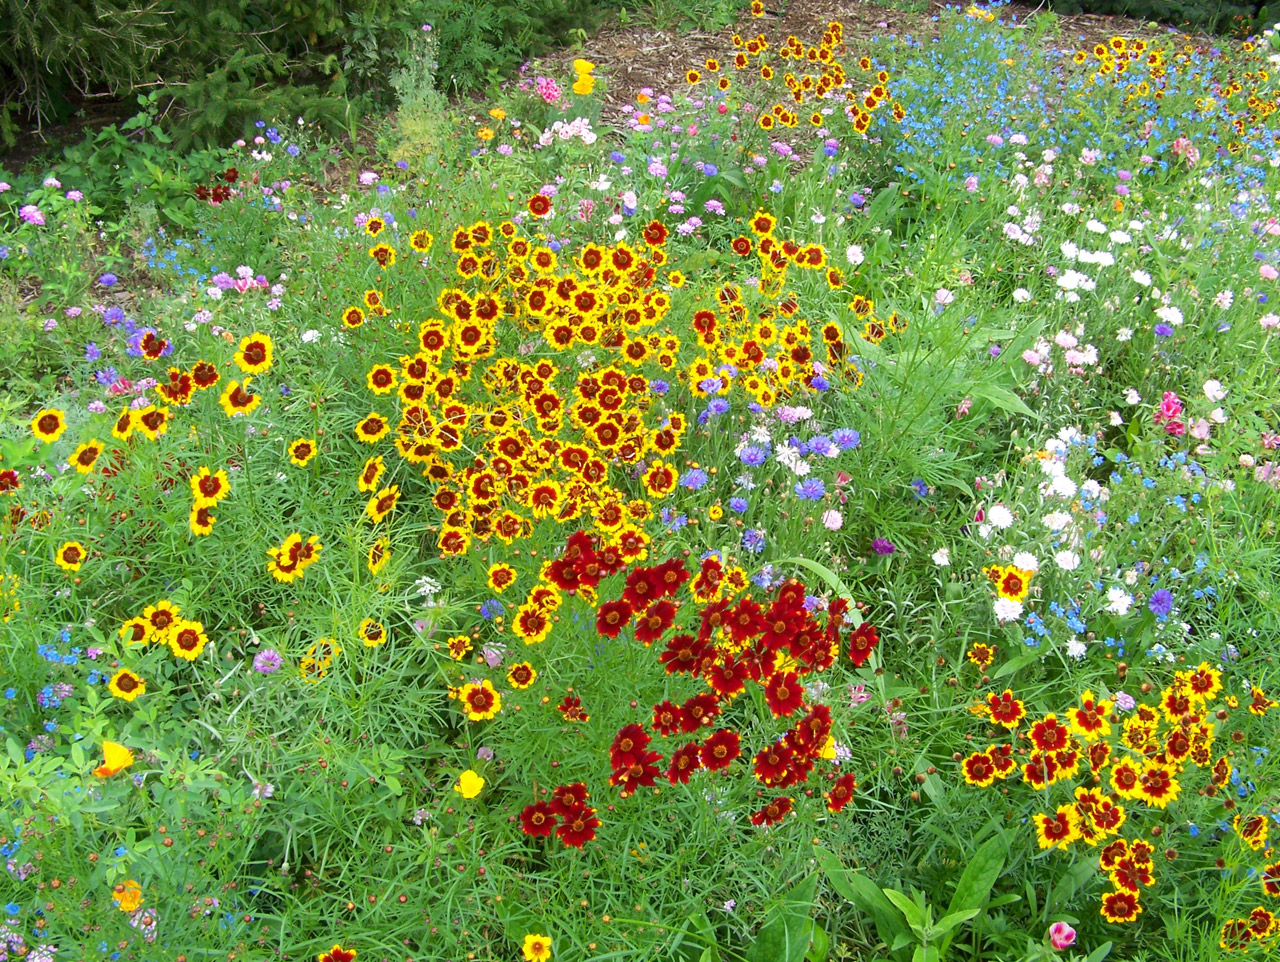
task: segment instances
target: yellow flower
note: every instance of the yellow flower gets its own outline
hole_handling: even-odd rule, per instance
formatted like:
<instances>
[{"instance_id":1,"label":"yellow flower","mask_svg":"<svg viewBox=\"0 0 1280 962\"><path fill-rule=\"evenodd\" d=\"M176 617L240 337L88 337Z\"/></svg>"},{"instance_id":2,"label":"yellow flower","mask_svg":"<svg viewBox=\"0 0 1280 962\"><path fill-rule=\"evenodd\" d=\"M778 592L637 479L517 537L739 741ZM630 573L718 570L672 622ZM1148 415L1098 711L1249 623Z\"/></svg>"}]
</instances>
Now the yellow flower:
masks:
<instances>
[{"instance_id":1,"label":"yellow flower","mask_svg":"<svg viewBox=\"0 0 1280 962\"><path fill-rule=\"evenodd\" d=\"M316 445L314 439L301 438L292 442L288 448L288 454L291 462L298 467L304 467L316 454Z\"/></svg>"},{"instance_id":2,"label":"yellow flower","mask_svg":"<svg viewBox=\"0 0 1280 962\"><path fill-rule=\"evenodd\" d=\"M146 691L145 681L141 677L126 669L122 668L109 680L109 689L112 695L125 701L131 702Z\"/></svg>"},{"instance_id":3,"label":"yellow flower","mask_svg":"<svg viewBox=\"0 0 1280 962\"><path fill-rule=\"evenodd\" d=\"M595 78L589 74L580 74L571 88L572 92L580 96L589 96L593 91L595 82Z\"/></svg>"},{"instance_id":4,"label":"yellow flower","mask_svg":"<svg viewBox=\"0 0 1280 962\"><path fill-rule=\"evenodd\" d=\"M467 799L474 798L482 791L486 780L471 769L462 772L453 789Z\"/></svg>"},{"instance_id":5,"label":"yellow flower","mask_svg":"<svg viewBox=\"0 0 1280 962\"><path fill-rule=\"evenodd\" d=\"M238 350L233 359L242 372L249 374L256 374L263 373L271 368L273 361L273 342L269 336L259 333L255 333L245 337L240 341Z\"/></svg>"},{"instance_id":6,"label":"yellow flower","mask_svg":"<svg viewBox=\"0 0 1280 962\"><path fill-rule=\"evenodd\" d=\"M84 547L81 543L73 541L67 541L55 552L55 561L57 565L65 570L74 572L79 571L86 557L86 552Z\"/></svg>"},{"instance_id":7,"label":"yellow flower","mask_svg":"<svg viewBox=\"0 0 1280 962\"><path fill-rule=\"evenodd\" d=\"M501 121L505 119L507 115L505 111L501 108L494 108L489 111L489 116L498 121Z\"/></svg>"},{"instance_id":8,"label":"yellow flower","mask_svg":"<svg viewBox=\"0 0 1280 962\"><path fill-rule=\"evenodd\" d=\"M546 962L551 959L551 941L546 935L530 933L525 935L522 947L522 952L525 962Z\"/></svg>"},{"instance_id":9,"label":"yellow flower","mask_svg":"<svg viewBox=\"0 0 1280 962\"><path fill-rule=\"evenodd\" d=\"M479 129L477 133L479 139L487 141L493 139L494 135L494 131L489 127L486 126Z\"/></svg>"},{"instance_id":10,"label":"yellow flower","mask_svg":"<svg viewBox=\"0 0 1280 962\"><path fill-rule=\"evenodd\" d=\"M576 74L580 75L589 74L595 69L595 64L584 59L575 59L573 63L573 68Z\"/></svg>"},{"instance_id":11,"label":"yellow flower","mask_svg":"<svg viewBox=\"0 0 1280 962\"><path fill-rule=\"evenodd\" d=\"M133 753L124 746L112 741L103 741L104 762L93 773L101 777L108 777L131 766L134 761Z\"/></svg>"},{"instance_id":12,"label":"yellow flower","mask_svg":"<svg viewBox=\"0 0 1280 962\"><path fill-rule=\"evenodd\" d=\"M123 883L117 884L114 889L113 900L121 912L128 913L134 912L143 901L140 884L134 880L128 880Z\"/></svg>"},{"instance_id":13,"label":"yellow flower","mask_svg":"<svg viewBox=\"0 0 1280 962\"><path fill-rule=\"evenodd\" d=\"M31 421L31 428L36 437L46 443L54 443L67 428L65 413L56 409L44 409L37 413Z\"/></svg>"}]
</instances>

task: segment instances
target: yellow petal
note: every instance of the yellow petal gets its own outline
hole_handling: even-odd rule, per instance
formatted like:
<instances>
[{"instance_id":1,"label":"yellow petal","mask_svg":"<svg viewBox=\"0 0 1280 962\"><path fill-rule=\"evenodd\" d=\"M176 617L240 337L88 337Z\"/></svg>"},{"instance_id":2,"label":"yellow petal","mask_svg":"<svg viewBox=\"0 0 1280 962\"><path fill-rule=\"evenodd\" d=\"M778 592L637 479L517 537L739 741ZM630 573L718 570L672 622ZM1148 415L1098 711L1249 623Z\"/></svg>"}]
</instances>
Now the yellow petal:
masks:
<instances>
[{"instance_id":1,"label":"yellow petal","mask_svg":"<svg viewBox=\"0 0 1280 962\"><path fill-rule=\"evenodd\" d=\"M461 773L457 783L452 787L467 800L476 797L484 787L485 779L473 770L469 769Z\"/></svg>"},{"instance_id":2,"label":"yellow petal","mask_svg":"<svg viewBox=\"0 0 1280 962\"><path fill-rule=\"evenodd\" d=\"M104 763L94 770L94 774L104 777L108 777L132 765L134 761L134 756L132 752L122 745L111 741L103 741Z\"/></svg>"}]
</instances>

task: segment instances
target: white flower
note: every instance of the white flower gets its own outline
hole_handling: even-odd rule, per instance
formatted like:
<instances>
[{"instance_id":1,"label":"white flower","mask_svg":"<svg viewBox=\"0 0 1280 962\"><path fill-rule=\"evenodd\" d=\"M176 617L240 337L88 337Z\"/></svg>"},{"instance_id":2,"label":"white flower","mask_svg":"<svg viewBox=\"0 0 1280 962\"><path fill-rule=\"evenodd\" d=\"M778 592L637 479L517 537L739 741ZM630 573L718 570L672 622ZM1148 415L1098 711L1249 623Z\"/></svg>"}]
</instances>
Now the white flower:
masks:
<instances>
[{"instance_id":1,"label":"white flower","mask_svg":"<svg viewBox=\"0 0 1280 962\"><path fill-rule=\"evenodd\" d=\"M862 264L865 258L865 254L863 248L857 244L852 244L847 247L845 254L846 258L849 264L856 267Z\"/></svg>"},{"instance_id":2,"label":"white flower","mask_svg":"<svg viewBox=\"0 0 1280 962\"><path fill-rule=\"evenodd\" d=\"M1096 500L1103 493L1103 489L1099 482L1093 479L1087 479L1081 486L1081 492L1083 496L1090 500Z\"/></svg>"},{"instance_id":3,"label":"white flower","mask_svg":"<svg viewBox=\"0 0 1280 962\"><path fill-rule=\"evenodd\" d=\"M1061 531L1071 523L1071 515L1065 512L1053 512L1044 516L1042 523L1053 532Z\"/></svg>"},{"instance_id":4,"label":"white flower","mask_svg":"<svg viewBox=\"0 0 1280 962\"><path fill-rule=\"evenodd\" d=\"M1122 327L1117 332L1116 337L1118 341L1126 342L1132 339L1133 333L1132 329L1126 327Z\"/></svg>"},{"instance_id":5,"label":"white flower","mask_svg":"<svg viewBox=\"0 0 1280 962\"><path fill-rule=\"evenodd\" d=\"M1109 416L1111 426L1121 426L1124 422L1123 418L1118 411L1110 411Z\"/></svg>"},{"instance_id":6,"label":"white flower","mask_svg":"<svg viewBox=\"0 0 1280 962\"><path fill-rule=\"evenodd\" d=\"M1126 615L1133 603L1133 599L1131 595L1122 588L1117 586L1109 589L1107 595L1109 603L1106 609L1120 616Z\"/></svg>"},{"instance_id":7,"label":"white flower","mask_svg":"<svg viewBox=\"0 0 1280 962\"><path fill-rule=\"evenodd\" d=\"M1213 402L1218 402L1224 399L1227 393L1219 380L1211 379L1205 382L1202 388L1207 399Z\"/></svg>"},{"instance_id":8,"label":"white flower","mask_svg":"<svg viewBox=\"0 0 1280 962\"><path fill-rule=\"evenodd\" d=\"M943 547L934 552L931 557L934 563L941 567L945 567L950 566L949 548Z\"/></svg>"},{"instance_id":9,"label":"white flower","mask_svg":"<svg viewBox=\"0 0 1280 962\"><path fill-rule=\"evenodd\" d=\"M1152 278L1147 272L1140 270L1134 270L1130 275L1132 280L1136 283L1144 287L1150 286L1152 282Z\"/></svg>"},{"instance_id":10,"label":"white flower","mask_svg":"<svg viewBox=\"0 0 1280 962\"><path fill-rule=\"evenodd\" d=\"M1035 556L1028 552L1023 551L1015 554L1012 560L1014 565L1020 569L1035 572L1039 570L1039 564L1038 560Z\"/></svg>"},{"instance_id":11,"label":"white flower","mask_svg":"<svg viewBox=\"0 0 1280 962\"><path fill-rule=\"evenodd\" d=\"M1105 234L1107 231L1106 225L1095 219L1090 219L1086 224L1086 228L1091 232L1098 234Z\"/></svg>"},{"instance_id":12,"label":"white flower","mask_svg":"<svg viewBox=\"0 0 1280 962\"><path fill-rule=\"evenodd\" d=\"M1031 298L1031 293L1024 288L1018 288L1012 293L1013 300L1017 303L1027 303Z\"/></svg>"},{"instance_id":13,"label":"white flower","mask_svg":"<svg viewBox=\"0 0 1280 962\"><path fill-rule=\"evenodd\" d=\"M1078 488L1075 482L1064 474L1055 477L1050 485L1050 489L1055 495L1065 498L1073 498L1077 492Z\"/></svg>"},{"instance_id":14,"label":"white flower","mask_svg":"<svg viewBox=\"0 0 1280 962\"><path fill-rule=\"evenodd\" d=\"M1066 571L1075 571L1079 566L1081 561L1080 557L1076 552L1068 550L1063 550L1058 552L1054 555L1054 559L1059 568Z\"/></svg>"},{"instance_id":15,"label":"white flower","mask_svg":"<svg viewBox=\"0 0 1280 962\"><path fill-rule=\"evenodd\" d=\"M436 581L428 576L424 575L415 582L418 594L425 597L437 594L441 589L441 585Z\"/></svg>"},{"instance_id":16,"label":"white flower","mask_svg":"<svg viewBox=\"0 0 1280 962\"><path fill-rule=\"evenodd\" d=\"M310 329L301 333L300 340L304 343L312 343L316 341L320 338L320 331L314 329Z\"/></svg>"},{"instance_id":17,"label":"white flower","mask_svg":"<svg viewBox=\"0 0 1280 962\"><path fill-rule=\"evenodd\" d=\"M935 293L935 303L941 306L945 306L951 304L954 300L955 296L953 292L945 288L939 288Z\"/></svg>"},{"instance_id":18,"label":"white flower","mask_svg":"<svg viewBox=\"0 0 1280 962\"><path fill-rule=\"evenodd\" d=\"M1128 388L1125 393L1125 399L1127 404L1134 405L1141 404L1142 400L1141 396L1137 390L1132 388Z\"/></svg>"},{"instance_id":19,"label":"white flower","mask_svg":"<svg viewBox=\"0 0 1280 962\"><path fill-rule=\"evenodd\" d=\"M1003 598L997 598L994 604L994 612L998 622L1003 623L1019 620L1023 611L1023 605L1011 599Z\"/></svg>"},{"instance_id":20,"label":"white flower","mask_svg":"<svg viewBox=\"0 0 1280 962\"><path fill-rule=\"evenodd\" d=\"M1172 306L1165 306L1157 309L1155 313L1161 320L1170 325L1176 327L1182 325L1184 318L1182 311L1176 307Z\"/></svg>"},{"instance_id":21,"label":"white flower","mask_svg":"<svg viewBox=\"0 0 1280 962\"><path fill-rule=\"evenodd\" d=\"M843 522L843 517L839 511L833 509L825 512L822 516L822 522L825 528L832 531L837 531L841 529Z\"/></svg>"},{"instance_id":22,"label":"white flower","mask_svg":"<svg viewBox=\"0 0 1280 962\"><path fill-rule=\"evenodd\" d=\"M1112 243L1119 244L1126 244L1130 243L1132 239L1131 235L1124 231L1116 229L1110 232L1109 237Z\"/></svg>"},{"instance_id":23,"label":"white flower","mask_svg":"<svg viewBox=\"0 0 1280 962\"><path fill-rule=\"evenodd\" d=\"M1208 418L1211 422L1218 424L1222 424L1226 423L1227 419L1223 408L1219 407L1214 409L1209 413Z\"/></svg>"},{"instance_id":24,"label":"white flower","mask_svg":"<svg viewBox=\"0 0 1280 962\"><path fill-rule=\"evenodd\" d=\"M1086 653L1086 645L1077 637L1073 637L1068 643L1066 647L1066 654L1075 660L1079 660L1083 659Z\"/></svg>"},{"instance_id":25,"label":"white flower","mask_svg":"<svg viewBox=\"0 0 1280 962\"><path fill-rule=\"evenodd\" d=\"M1012 526L1014 522L1014 517L1007 507L1000 503L992 506L988 513L987 520L991 525L998 529L1004 530Z\"/></svg>"}]
</instances>

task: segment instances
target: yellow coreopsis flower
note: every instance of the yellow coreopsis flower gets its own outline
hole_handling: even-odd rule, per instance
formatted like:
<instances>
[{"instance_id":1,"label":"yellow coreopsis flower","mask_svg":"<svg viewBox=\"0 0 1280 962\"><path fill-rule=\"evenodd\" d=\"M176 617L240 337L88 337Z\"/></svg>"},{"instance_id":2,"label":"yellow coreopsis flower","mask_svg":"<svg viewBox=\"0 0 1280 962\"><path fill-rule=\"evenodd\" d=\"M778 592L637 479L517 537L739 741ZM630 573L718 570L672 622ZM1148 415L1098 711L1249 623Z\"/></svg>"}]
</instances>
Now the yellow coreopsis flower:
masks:
<instances>
[{"instance_id":1,"label":"yellow coreopsis flower","mask_svg":"<svg viewBox=\"0 0 1280 962\"><path fill-rule=\"evenodd\" d=\"M473 770L468 769L462 772L453 788L457 792L465 799L475 798L481 791L485 784L485 779Z\"/></svg>"}]
</instances>

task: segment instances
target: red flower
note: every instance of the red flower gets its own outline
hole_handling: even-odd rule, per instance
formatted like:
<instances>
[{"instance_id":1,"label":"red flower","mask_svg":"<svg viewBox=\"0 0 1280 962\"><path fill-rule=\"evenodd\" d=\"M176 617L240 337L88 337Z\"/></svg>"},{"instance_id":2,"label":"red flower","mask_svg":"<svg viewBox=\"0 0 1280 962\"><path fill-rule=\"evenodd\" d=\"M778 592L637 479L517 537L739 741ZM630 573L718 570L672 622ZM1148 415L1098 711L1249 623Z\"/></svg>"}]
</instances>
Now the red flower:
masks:
<instances>
[{"instance_id":1,"label":"red flower","mask_svg":"<svg viewBox=\"0 0 1280 962\"><path fill-rule=\"evenodd\" d=\"M825 746L832 727L831 709L825 705L815 705L805 717L798 721L788 736L788 741L796 751L811 757L818 755Z\"/></svg>"},{"instance_id":2,"label":"red flower","mask_svg":"<svg viewBox=\"0 0 1280 962\"><path fill-rule=\"evenodd\" d=\"M583 805L579 805L562 812L562 823L556 829L556 834L566 846L581 849L586 842L593 840L596 836L596 830L601 824L596 815L596 809Z\"/></svg>"},{"instance_id":3,"label":"red flower","mask_svg":"<svg viewBox=\"0 0 1280 962\"><path fill-rule=\"evenodd\" d=\"M744 690L746 681L749 676L749 670L746 664L730 656L726 656L723 662L715 664L703 671L704 678L716 694L721 697L728 697L736 694Z\"/></svg>"},{"instance_id":4,"label":"red flower","mask_svg":"<svg viewBox=\"0 0 1280 962\"><path fill-rule=\"evenodd\" d=\"M654 220L649 223L642 231L642 236L647 245L654 246L661 246L667 240L668 234L668 230L661 222Z\"/></svg>"},{"instance_id":5,"label":"red flower","mask_svg":"<svg viewBox=\"0 0 1280 962\"><path fill-rule=\"evenodd\" d=\"M791 716L803 706L805 692L797 674L792 671L774 673L768 680L765 687L765 697L769 708L775 718Z\"/></svg>"},{"instance_id":6,"label":"red flower","mask_svg":"<svg viewBox=\"0 0 1280 962\"><path fill-rule=\"evenodd\" d=\"M590 796L584 783L579 782L559 786L553 790L550 808L555 814L562 815L571 808L584 805Z\"/></svg>"},{"instance_id":7,"label":"red flower","mask_svg":"<svg viewBox=\"0 0 1280 962\"><path fill-rule=\"evenodd\" d=\"M750 597L744 597L726 618L726 627L734 641L745 642L765 631L765 623L762 606L755 602Z\"/></svg>"},{"instance_id":8,"label":"red flower","mask_svg":"<svg viewBox=\"0 0 1280 962\"><path fill-rule=\"evenodd\" d=\"M542 217L546 215L550 212L552 205L550 199L540 193L530 197L527 204L528 209L531 214L536 217Z\"/></svg>"},{"instance_id":9,"label":"red flower","mask_svg":"<svg viewBox=\"0 0 1280 962\"><path fill-rule=\"evenodd\" d=\"M794 753L784 743L776 743L763 748L754 756L753 771L758 780L768 786L775 786L784 779L794 758Z\"/></svg>"},{"instance_id":10,"label":"red flower","mask_svg":"<svg viewBox=\"0 0 1280 962\"><path fill-rule=\"evenodd\" d=\"M662 636L674 623L678 607L670 601L663 600L654 603L638 618L635 632L636 638L647 646L653 642L660 640Z\"/></svg>"},{"instance_id":11,"label":"red flower","mask_svg":"<svg viewBox=\"0 0 1280 962\"><path fill-rule=\"evenodd\" d=\"M673 785L677 783L687 784L693 772L702 767L701 757L701 748L697 742L689 742L672 754L667 775L669 782Z\"/></svg>"},{"instance_id":12,"label":"red flower","mask_svg":"<svg viewBox=\"0 0 1280 962\"><path fill-rule=\"evenodd\" d=\"M702 612L698 639L705 644L712 642L717 631L726 627L727 615L731 605L731 601L723 600L708 605Z\"/></svg>"},{"instance_id":13,"label":"red flower","mask_svg":"<svg viewBox=\"0 0 1280 962\"><path fill-rule=\"evenodd\" d=\"M539 801L524 808L520 815L522 831L527 835L534 837L550 837L556 825L556 814L548 803Z\"/></svg>"},{"instance_id":14,"label":"red flower","mask_svg":"<svg viewBox=\"0 0 1280 962\"><path fill-rule=\"evenodd\" d=\"M840 812L850 801L856 788L856 780L852 772L839 777L835 782L829 792L823 794L827 802L827 809L834 813Z\"/></svg>"},{"instance_id":15,"label":"red flower","mask_svg":"<svg viewBox=\"0 0 1280 962\"><path fill-rule=\"evenodd\" d=\"M692 697L685 702L682 708L684 717L683 732L690 733L696 731L699 727L711 725L715 717L719 715L721 710L718 699L713 692L703 692Z\"/></svg>"},{"instance_id":16,"label":"red flower","mask_svg":"<svg viewBox=\"0 0 1280 962\"><path fill-rule=\"evenodd\" d=\"M566 696L556 708L562 715L566 721L588 722L591 718L582 708L581 700L575 696Z\"/></svg>"},{"instance_id":17,"label":"red flower","mask_svg":"<svg viewBox=\"0 0 1280 962\"><path fill-rule=\"evenodd\" d=\"M689 634L682 633L674 636L666 643L666 649L659 657L659 663L665 666L667 674L682 673L686 672L697 675L699 665L706 651L706 646Z\"/></svg>"},{"instance_id":18,"label":"red flower","mask_svg":"<svg viewBox=\"0 0 1280 962\"><path fill-rule=\"evenodd\" d=\"M640 567L632 570L627 577L623 597L628 602L635 608L643 609L663 594L660 583L657 579L652 577L653 569Z\"/></svg>"},{"instance_id":19,"label":"red flower","mask_svg":"<svg viewBox=\"0 0 1280 962\"><path fill-rule=\"evenodd\" d=\"M599 634L612 638L617 638L621 632L631 621L633 614L633 608L625 599L604 603L598 610L596 622L596 627Z\"/></svg>"},{"instance_id":20,"label":"red flower","mask_svg":"<svg viewBox=\"0 0 1280 962\"><path fill-rule=\"evenodd\" d=\"M772 825L781 821L792 811L792 798L781 796L771 802L751 816L751 821L754 826Z\"/></svg>"},{"instance_id":21,"label":"red flower","mask_svg":"<svg viewBox=\"0 0 1280 962\"><path fill-rule=\"evenodd\" d=\"M661 753L639 750L629 754L613 753L612 758L614 769L611 775L610 785L621 786L621 797L630 797L638 787L652 787L661 771L656 763L662 761Z\"/></svg>"},{"instance_id":22,"label":"red flower","mask_svg":"<svg viewBox=\"0 0 1280 962\"><path fill-rule=\"evenodd\" d=\"M661 593L666 596L674 596L691 576L682 559L671 558L651 570L651 583L658 587Z\"/></svg>"},{"instance_id":23,"label":"red flower","mask_svg":"<svg viewBox=\"0 0 1280 962\"><path fill-rule=\"evenodd\" d=\"M865 621L850 634L849 649L850 658L856 667L861 667L868 659L880 641L876 627Z\"/></svg>"},{"instance_id":24,"label":"red flower","mask_svg":"<svg viewBox=\"0 0 1280 962\"><path fill-rule=\"evenodd\" d=\"M619 730L612 743L610 750L611 758L615 759L613 767L618 767L617 759L621 756L629 755L641 752L650 744L651 738L641 725L632 723Z\"/></svg>"},{"instance_id":25,"label":"red flower","mask_svg":"<svg viewBox=\"0 0 1280 962\"><path fill-rule=\"evenodd\" d=\"M741 754L740 737L736 732L726 729L719 729L710 736L702 746L701 757L703 766L709 770L714 771L726 768Z\"/></svg>"},{"instance_id":26,"label":"red flower","mask_svg":"<svg viewBox=\"0 0 1280 962\"><path fill-rule=\"evenodd\" d=\"M682 708L669 700L665 700L661 703L654 706L652 728L663 736L669 736L682 730L684 723L684 714Z\"/></svg>"},{"instance_id":27,"label":"red flower","mask_svg":"<svg viewBox=\"0 0 1280 962\"><path fill-rule=\"evenodd\" d=\"M353 962L357 955L356 950L347 950L338 945L334 945L328 953L321 953L318 957L319 962Z\"/></svg>"}]
</instances>

